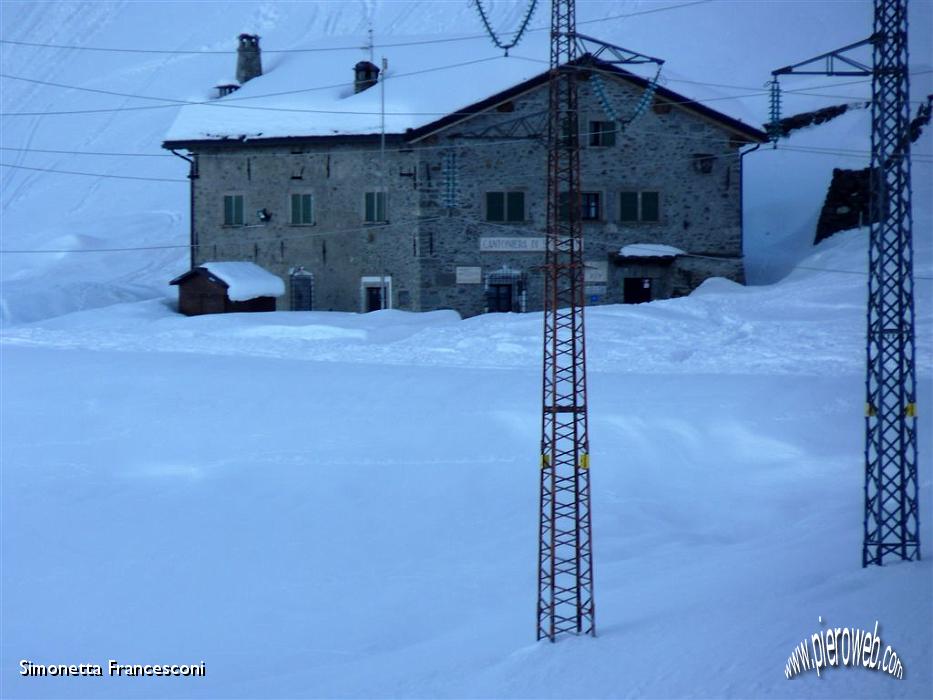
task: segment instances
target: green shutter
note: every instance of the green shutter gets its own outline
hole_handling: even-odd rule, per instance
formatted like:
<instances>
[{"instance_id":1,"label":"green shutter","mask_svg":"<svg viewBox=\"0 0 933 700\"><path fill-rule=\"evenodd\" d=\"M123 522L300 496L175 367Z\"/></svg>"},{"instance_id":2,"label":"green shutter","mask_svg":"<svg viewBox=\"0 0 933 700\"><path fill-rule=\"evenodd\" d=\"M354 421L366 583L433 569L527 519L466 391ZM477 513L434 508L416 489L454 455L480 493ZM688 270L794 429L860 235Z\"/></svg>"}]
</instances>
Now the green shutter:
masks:
<instances>
[{"instance_id":1,"label":"green shutter","mask_svg":"<svg viewBox=\"0 0 933 700\"><path fill-rule=\"evenodd\" d=\"M223 200L224 204L224 225L233 225L233 197L229 196L224 196Z\"/></svg>"},{"instance_id":2,"label":"green shutter","mask_svg":"<svg viewBox=\"0 0 933 700\"><path fill-rule=\"evenodd\" d=\"M507 221L514 222L525 221L525 205L523 192L510 192L506 194L507 208Z\"/></svg>"},{"instance_id":3,"label":"green shutter","mask_svg":"<svg viewBox=\"0 0 933 700\"><path fill-rule=\"evenodd\" d=\"M503 192L486 192L486 221L505 221L505 196Z\"/></svg>"},{"instance_id":4,"label":"green shutter","mask_svg":"<svg viewBox=\"0 0 933 700\"><path fill-rule=\"evenodd\" d=\"M367 192L365 195L365 221L370 223L386 221L386 192Z\"/></svg>"},{"instance_id":5,"label":"green shutter","mask_svg":"<svg viewBox=\"0 0 933 700\"><path fill-rule=\"evenodd\" d=\"M296 194L291 194L291 224L301 224L301 208L300 195Z\"/></svg>"},{"instance_id":6,"label":"green shutter","mask_svg":"<svg viewBox=\"0 0 933 700\"><path fill-rule=\"evenodd\" d=\"M312 195L308 194L301 195L301 223L306 224L312 224L313 222Z\"/></svg>"},{"instance_id":7,"label":"green shutter","mask_svg":"<svg viewBox=\"0 0 933 700\"><path fill-rule=\"evenodd\" d=\"M569 203L569 193L565 192L560 192L558 198L558 221L569 221L570 216Z\"/></svg>"},{"instance_id":8,"label":"green shutter","mask_svg":"<svg viewBox=\"0 0 933 700\"><path fill-rule=\"evenodd\" d=\"M602 136L602 141L601 145L606 146L614 146L616 143L616 129L615 122L604 122L603 125L604 130Z\"/></svg>"},{"instance_id":9,"label":"green shutter","mask_svg":"<svg viewBox=\"0 0 933 700\"><path fill-rule=\"evenodd\" d=\"M638 192L622 192L620 196L620 221L627 222L638 221Z\"/></svg>"},{"instance_id":10,"label":"green shutter","mask_svg":"<svg viewBox=\"0 0 933 700\"><path fill-rule=\"evenodd\" d=\"M659 221L659 192L641 192L641 220L648 222L655 222Z\"/></svg>"},{"instance_id":11,"label":"green shutter","mask_svg":"<svg viewBox=\"0 0 933 700\"><path fill-rule=\"evenodd\" d=\"M233 197L234 201L234 223L237 225L243 225L244 221L244 199L242 195L236 195Z\"/></svg>"}]
</instances>

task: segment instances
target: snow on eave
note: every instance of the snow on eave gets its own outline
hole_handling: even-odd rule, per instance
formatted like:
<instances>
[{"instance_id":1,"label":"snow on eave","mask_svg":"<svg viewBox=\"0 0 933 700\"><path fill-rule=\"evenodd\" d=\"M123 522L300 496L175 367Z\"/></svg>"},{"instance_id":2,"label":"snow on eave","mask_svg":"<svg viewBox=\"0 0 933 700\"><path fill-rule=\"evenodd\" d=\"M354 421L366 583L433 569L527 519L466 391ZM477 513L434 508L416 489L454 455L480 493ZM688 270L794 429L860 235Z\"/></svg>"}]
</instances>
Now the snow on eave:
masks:
<instances>
[{"instance_id":1,"label":"snow on eave","mask_svg":"<svg viewBox=\"0 0 933 700\"><path fill-rule=\"evenodd\" d=\"M686 252L678 248L666 245L650 243L638 243L627 245L620 249L619 255L623 257L631 257L644 258L648 257L671 258L681 255L686 255Z\"/></svg>"}]
</instances>

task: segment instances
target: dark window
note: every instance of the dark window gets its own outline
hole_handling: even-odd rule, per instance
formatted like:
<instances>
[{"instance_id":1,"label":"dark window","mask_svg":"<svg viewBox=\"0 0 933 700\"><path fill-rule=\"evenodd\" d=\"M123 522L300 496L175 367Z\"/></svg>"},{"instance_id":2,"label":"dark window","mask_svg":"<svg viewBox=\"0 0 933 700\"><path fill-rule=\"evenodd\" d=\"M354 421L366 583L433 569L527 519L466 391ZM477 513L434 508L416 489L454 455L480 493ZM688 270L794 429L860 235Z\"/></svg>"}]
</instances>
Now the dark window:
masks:
<instances>
[{"instance_id":1,"label":"dark window","mask_svg":"<svg viewBox=\"0 0 933 700\"><path fill-rule=\"evenodd\" d=\"M600 220L602 215L601 208L601 198L600 193L594 192L583 192L581 195L581 220Z\"/></svg>"},{"instance_id":2,"label":"dark window","mask_svg":"<svg viewBox=\"0 0 933 700\"><path fill-rule=\"evenodd\" d=\"M224 195L224 225L229 226L240 226L244 225L244 199L243 195Z\"/></svg>"},{"instance_id":3,"label":"dark window","mask_svg":"<svg viewBox=\"0 0 933 700\"><path fill-rule=\"evenodd\" d=\"M614 146L616 142L616 126L614 122L610 121L589 121L589 146L603 147Z\"/></svg>"},{"instance_id":4,"label":"dark window","mask_svg":"<svg viewBox=\"0 0 933 700\"><path fill-rule=\"evenodd\" d=\"M525 199L524 192L486 192L486 221L521 222L525 220Z\"/></svg>"},{"instance_id":5,"label":"dark window","mask_svg":"<svg viewBox=\"0 0 933 700\"><path fill-rule=\"evenodd\" d=\"M655 191L630 191L620 193L620 222L660 222L660 214L659 193Z\"/></svg>"},{"instance_id":6,"label":"dark window","mask_svg":"<svg viewBox=\"0 0 933 700\"><path fill-rule=\"evenodd\" d=\"M365 222L370 223L383 222L387 221L386 214L386 192L365 192L365 207L364 218Z\"/></svg>"},{"instance_id":7,"label":"dark window","mask_svg":"<svg viewBox=\"0 0 933 700\"><path fill-rule=\"evenodd\" d=\"M313 224L313 200L311 194L291 194L291 223L294 225L306 225Z\"/></svg>"},{"instance_id":8,"label":"dark window","mask_svg":"<svg viewBox=\"0 0 933 700\"><path fill-rule=\"evenodd\" d=\"M579 219L586 221L600 220L602 215L601 206L601 194L597 192L584 192L580 194ZM559 209L558 216L561 221L567 221L569 218L568 201L568 193L561 193L559 197Z\"/></svg>"}]
</instances>

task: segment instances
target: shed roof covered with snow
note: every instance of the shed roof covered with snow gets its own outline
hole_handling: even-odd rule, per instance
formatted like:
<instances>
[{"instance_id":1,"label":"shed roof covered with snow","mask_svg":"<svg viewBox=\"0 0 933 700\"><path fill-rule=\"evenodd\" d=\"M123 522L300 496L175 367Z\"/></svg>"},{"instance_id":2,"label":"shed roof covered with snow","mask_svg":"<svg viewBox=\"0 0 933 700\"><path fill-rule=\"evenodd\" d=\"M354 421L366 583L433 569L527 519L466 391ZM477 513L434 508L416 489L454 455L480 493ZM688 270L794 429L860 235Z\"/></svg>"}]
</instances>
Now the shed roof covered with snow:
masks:
<instances>
[{"instance_id":1,"label":"shed roof covered with snow","mask_svg":"<svg viewBox=\"0 0 933 700\"><path fill-rule=\"evenodd\" d=\"M273 311L277 308L275 298L285 294L285 286L282 280L254 263L242 261L207 262L188 271L171 280L170 284L179 286L179 310L186 315L249 311Z\"/></svg>"},{"instance_id":2,"label":"shed roof covered with snow","mask_svg":"<svg viewBox=\"0 0 933 700\"><path fill-rule=\"evenodd\" d=\"M252 262L236 261L204 262L200 267L204 268L227 285L228 289L227 293L231 301L242 301L265 296L277 297L285 294L285 286L282 279L274 275ZM171 284L177 284L189 272L171 281Z\"/></svg>"}]
</instances>

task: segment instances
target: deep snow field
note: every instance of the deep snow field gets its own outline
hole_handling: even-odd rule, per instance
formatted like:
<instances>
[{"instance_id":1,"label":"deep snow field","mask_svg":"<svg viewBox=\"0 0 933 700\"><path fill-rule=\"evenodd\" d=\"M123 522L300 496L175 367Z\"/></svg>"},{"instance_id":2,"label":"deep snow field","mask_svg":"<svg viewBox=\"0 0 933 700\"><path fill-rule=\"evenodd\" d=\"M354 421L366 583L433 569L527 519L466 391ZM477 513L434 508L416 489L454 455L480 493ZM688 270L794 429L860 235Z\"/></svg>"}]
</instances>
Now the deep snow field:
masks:
<instances>
[{"instance_id":1,"label":"deep snow field","mask_svg":"<svg viewBox=\"0 0 933 700\"><path fill-rule=\"evenodd\" d=\"M186 268L186 250L0 254L0 698L189 697L734 697L933 698L933 204L933 139L928 131L913 149L921 535L924 561L862 569L866 230L845 232L811 249L814 224L833 167L866 166L868 113L861 110L745 158L744 205L748 288L714 278L685 299L587 310L597 637L534 642L542 314L497 314L462 320L453 312L279 313L186 318L176 314L169 279ZM0 132L4 163L123 177L181 178L181 182L139 181L0 168L3 249L80 250L186 244L188 217L184 164L158 150L179 107L140 109L154 101L87 90L201 101L233 69L230 55L108 53L2 44L3 73L76 87L64 89L5 77L0 95L4 113L121 107L123 112L5 117ZM324 3L239 2L157 3L0 2L2 39L66 45L226 50L238 31L258 31L272 50L361 40L371 21L379 41L474 34L481 28L467 3L348 1ZM667 85L752 122L765 119L762 84L771 69L862 38L870 25L870 2L705 2L675 11L611 19L620 13L653 10L659 3L620 0L578 3L588 32L667 59ZM836 668L786 681L783 669L794 647L824 627L875 627L906 669L903 681L862 669ZM20 659L39 664L206 663L206 678L22 678ZM911 2L913 97L933 90L929 0ZM821 77L787 94L788 113L866 97L865 83L832 86ZM431 64L502 55L482 38L443 44ZM308 85L320 85L363 55L316 53ZM525 3L489 2L496 26L514 26ZM270 52L264 59L269 78L306 55ZM539 31L516 54L545 56Z\"/></svg>"},{"instance_id":2,"label":"deep snow field","mask_svg":"<svg viewBox=\"0 0 933 700\"><path fill-rule=\"evenodd\" d=\"M921 517L924 562L861 569L863 385L865 231L852 231L823 242L802 265L845 273L800 269L778 285L745 288L714 279L687 298L631 307L596 307L587 312L598 637L534 643L540 314L484 316L461 321L452 313L284 313L185 318L174 313L169 298L118 305L9 328L3 333L3 605L2 676L4 697L489 697L927 697L933 692L932 517ZM879 628L907 669L903 680L845 667L786 681L783 667L794 646L820 628L823 624ZM206 661L204 679L20 678L18 663L105 663L110 657L128 663ZM931 405L933 255L926 227L917 262L919 405ZM933 504L931 432L920 429L921 513Z\"/></svg>"}]
</instances>

